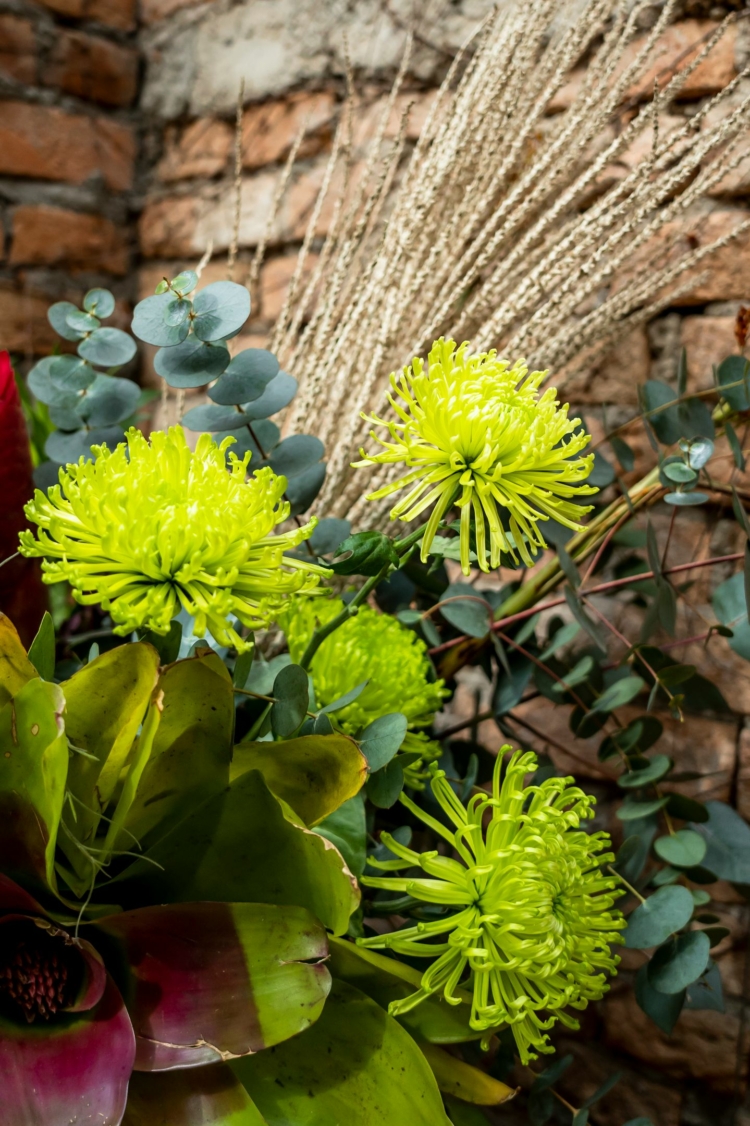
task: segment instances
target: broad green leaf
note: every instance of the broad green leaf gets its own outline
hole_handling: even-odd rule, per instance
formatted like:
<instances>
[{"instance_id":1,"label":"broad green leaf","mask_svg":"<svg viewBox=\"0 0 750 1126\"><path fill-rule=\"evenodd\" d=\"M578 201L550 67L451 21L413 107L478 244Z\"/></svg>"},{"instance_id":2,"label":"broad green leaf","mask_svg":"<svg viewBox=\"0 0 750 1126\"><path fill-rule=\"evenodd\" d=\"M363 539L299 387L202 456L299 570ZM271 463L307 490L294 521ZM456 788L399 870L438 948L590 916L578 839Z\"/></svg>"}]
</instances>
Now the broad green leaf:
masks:
<instances>
[{"instance_id":1,"label":"broad green leaf","mask_svg":"<svg viewBox=\"0 0 750 1126\"><path fill-rule=\"evenodd\" d=\"M294 1040L280 1045L272 1052L262 1052L231 1064L270 1126L287 1126L291 1123L309 1126L332 1126L336 1122L352 1126L449 1126L432 1070L412 1038L393 1018L356 988L336 981L317 1025Z\"/></svg>"},{"instance_id":2,"label":"broad green leaf","mask_svg":"<svg viewBox=\"0 0 750 1126\"><path fill-rule=\"evenodd\" d=\"M386 1009L391 1002L403 999L419 989L422 975L421 971L398 960L359 946L344 938L330 938L329 943L329 966L334 977L356 987ZM449 1044L478 1039L483 1035L470 1029L471 995L459 989L455 992L465 1002L458 1006L450 1005L438 996L429 997L412 1009L396 1019L417 1039L439 1044Z\"/></svg>"},{"instance_id":3,"label":"broad green leaf","mask_svg":"<svg viewBox=\"0 0 750 1126\"><path fill-rule=\"evenodd\" d=\"M716 372L717 382L724 398L734 410L743 411L750 409L750 365L744 356L732 355L721 362Z\"/></svg>"},{"instance_id":4,"label":"broad green leaf","mask_svg":"<svg viewBox=\"0 0 750 1126\"><path fill-rule=\"evenodd\" d=\"M660 888L642 904L629 916L627 928L624 932L625 946L631 949L644 949L661 945L674 933L686 925L693 913L693 899L688 889L680 885L672 885Z\"/></svg>"},{"instance_id":5,"label":"broad green leaf","mask_svg":"<svg viewBox=\"0 0 750 1126\"><path fill-rule=\"evenodd\" d=\"M668 1035L672 1032L684 1005L686 995L684 991L676 994L668 994L660 992L651 985L648 974L649 962L640 967L635 980L635 994L636 1000L641 1009L648 1015L660 1029Z\"/></svg>"},{"instance_id":6,"label":"broad green leaf","mask_svg":"<svg viewBox=\"0 0 750 1126\"><path fill-rule=\"evenodd\" d=\"M514 1089L495 1079L485 1072L462 1061L436 1045L428 1042L419 1042L420 1049L430 1065L440 1090L445 1094L459 1098L469 1103L486 1106L497 1106L513 1098L516 1093Z\"/></svg>"},{"instance_id":7,"label":"broad green leaf","mask_svg":"<svg viewBox=\"0 0 750 1126\"><path fill-rule=\"evenodd\" d=\"M292 401L297 391L298 383L294 377L283 371L279 371L277 375L269 382L261 395L244 405L245 414L252 420L265 420L279 412ZM257 433L253 425L253 430Z\"/></svg>"},{"instance_id":8,"label":"broad green leaf","mask_svg":"<svg viewBox=\"0 0 750 1126\"><path fill-rule=\"evenodd\" d=\"M248 770L259 770L273 793L289 804L308 826L316 825L359 792L366 778L367 763L355 741L342 732L328 735L309 735L281 742L251 742L239 744L235 749L231 770L232 782Z\"/></svg>"},{"instance_id":9,"label":"broad green leaf","mask_svg":"<svg viewBox=\"0 0 750 1126\"><path fill-rule=\"evenodd\" d=\"M267 1126L263 1117L227 1064L218 1064L210 1067L199 1067L152 1073L136 1071L131 1075L128 1091L128 1101L122 1126Z\"/></svg>"},{"instance_id":10,"label":"broad green leaf","mask_svg":"<svg viewBox=\"0 0 750 1126\"><path fill-rule=\"evenodd\" d=\"M658 949L648 964L648 981L658 992L671 995L680 994L703 974L708 962L711 943L707 934L699 930L680 935Z\"/></svg>"},{"instance_id":11,"label":"broad green leaf","mask_svg":"<svg viewBox=\"0 0 750 1126\"><path fill-rule=\"evenodd\" d=\"M45 611L37 633L30 646L28 657L43 680L53 681L55 666L55 633L53 621L49 612Z\"/></svg>"},{"instance_id":12,"label":"broad green leaf","mask_svg":"<svg viewBox=\"0 0 750 1126\"><path fill-rule=\"evenodd\" d=\"M137 860L109 885L134 904L209 900L297 905L308 908L334 934L344 933L359 902L359 888L335 847L320 835L289 820L259 771L251 770L239 777L220 793L210 797L147 851L143 860Z\"/></svg>"},{"instance_id":13,"label":"broad green leaf","mask_svg":"<svg viewBox=\"0 0 750 1126\"><path fill-rule=\"evenodd\" d=\"M98 920L88 933L95 948L101 952L127 1006L138 1042L139 1069L157 1071L206 1065L269 1048L309 1028L319 1017L332 984L326 963L328 946L325 928L302 907L247 903L201 902L158 905L117 913Z\"/></svg>"},{"instance_id":14,"label":"broad green leaf","mask_svg":"<svg viewBox=\"0 0 750 1126\"><path fill-rule=\"evenodd\" d=\"M66 824L81 842L90 844L98 829L100 814L109 804L157 682L159 657L152 647L143 643L123 645L108 651L88 664L62 685L66 703L66 731L71 744L86 753L72 755L67 785L76 803L76 820L66 816ZM90 874L78 851L63 840L63 847L79 875Z\"/></svg>"},{"instance_id":15,"label":"broad green leaf","mask_svg":"<svg viewBox=\"0 0 750 1126\"><path fill-rule=\"evenodd\" d=\"M701 864L718 878L741 884L750 884L750 828L734 809L722 802L710 801L705 804L709 815L707 823L695 825L696 832L703 836L708 848Z\"/></svg>"},{"instance_id":16,"label":"broad green leaf","mask_svg":"<svg viewBox=\"0 0 750 1126\"><path fill-rule=\"evenodd\" d=\"M663 808L667 803L669 799L665 797L649 800L637 800L629 795L615 812L618 819L625 822L647 817Z\"/></svg>"},{"instance_id":17,"label":"broad green leaf","mask_svg":"<svg viewBox=\"0 0 750 1126\"><path fill-rule=\"evenodd\" d=\"M408 723L406 717L400 713L396 712L379 717L367 726L360 737L361 750L366 760L368 770L373 773L377 772L391 761L401 746L406 736Z\"/></svg>"},{"instance_id":18,"label":"broad green leaf","mask_svg":"<svg viewBox=\"0 0 750 1126\"><path fill-rule=\"evenodd\" d=\"M249 316L251 303L249 292L245 286L229 281L219 281L209 285L195 294L193 298L193 308L196 315L192 326L195 336L200 340L213 342L234 335L243 325Z\"/></svg>"},{"instance_id":19,"label":"broad green leaf","mask_svg":"<svg viewBox=\"0 0 750 1126\"><path fill-rule=\"evenodd\" d=\"M156 833L160 837L179 819L210 795L223 789L229 783L234 721L233 691L229 675L223 662L215 653L202 651L200 655L176 662L163 670L157 687L163 694L161 722L154 741L151 758L145 769L125 825L126 833L118 842L122 848L131 848L133 835L145 848Z\"/></svg>"},{"instance_id":20,"label":"broad green leaf","mask_svg":"<svg viewBox=\"0 0 750 1126\"><path fill-rule=\"evenodd\" d=\"M0 707L12 699L28 681L39 676L36 668L29 659L16 630L11 621L6 615L0 612Z\"/></svg>"},{"instance_id":21,"label":"broad green leaf","mask_svg":"<svg viewBox=\"0 0 750 1126\"><path fill-rule=\"evenodd\" d=\"M208 395L213 402L227 406L238 405L258 399L263 393L267 385L279 373L279 362L274 354L263 349L250 348L244 350L236 355L214 385L209 390Z\"/></svg>"},{"instance_id":22,"label":"broad green leaf","mask_svg":"<svg viewBox=\"0 0 750 1126\"><path fill-rule=\"evenodd\" d=\"M365 806L362 795L358 794L346 801L336 810L316 825L314 831L330 841L340 852L351 872L359 878L365 869L367 838L366 829Z\"/></svg>"},{"instance_id":23,"label":"broad green leaf","mask_svg":"<svg viewBox=\"0 0 750 1126\"><path fill-rule=\"evenodd\" d=\"M654 849L658 856L672 866L680 868L689 868L698 866L702 863L706 853L706 842L699 834L688 829L682 829L670 835L658 838L655 842Z\"/></svg>"},{"instance_id":24,"label":"broad green leaf","mask_svg":"<svg viewBox=\"0 0 750 1126\"><path fill-rule=\"evenodd\" d=\"M0 710L0 855L4 872L21 880L31 878L55 890L54 853L64 800L68 763L68 746L62 717L65 701L61 688L37 677L26 682Z\"/></svg>"}]
</instances>

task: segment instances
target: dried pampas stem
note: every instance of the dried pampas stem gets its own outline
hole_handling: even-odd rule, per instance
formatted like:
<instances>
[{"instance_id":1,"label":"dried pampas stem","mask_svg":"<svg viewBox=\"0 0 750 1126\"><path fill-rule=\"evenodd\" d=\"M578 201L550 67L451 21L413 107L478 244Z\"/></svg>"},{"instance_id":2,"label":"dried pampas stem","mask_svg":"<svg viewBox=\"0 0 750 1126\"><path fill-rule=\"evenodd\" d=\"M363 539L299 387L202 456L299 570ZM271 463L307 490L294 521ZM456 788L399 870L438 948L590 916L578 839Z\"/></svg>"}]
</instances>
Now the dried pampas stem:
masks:
<instances>
[{"instance_id":1,"label":"dried pampas stem","mask_svg":"<svg viewBox=\"0 0 750 1126\"><path fill-rule=\"evenodd\" d=\"M746 71L680 123L674 101L735 18L731 17L654 75L654 59L678 1L667 0L650 32L639 32L639 17L651 0L515 0L499 6L458 53L434 99L416 145L408 141L407 112L397 111L398 97L407 85L411 42L360 166L353 166L351 73L347 97L289 293L273 337L273 346L301 386L285 423L287 431L315 432L328 443L328 476L316 505L317 514L387 522L387 503L365 505L361 494L388 480L392 466L367 474L350 469L368 432L360 412L383 409L382 395L389 373L428 349L434 337L445 333L549 369L556 382L583 370L633 328L694 289L698 267L710 266L710 257L748 229L746 222L690 245L688 237L710 229L710 193L746 158L750 107ZM332 216L312 277L301 283L328 193L335 193Z\"/></svg>"}]
</instances>

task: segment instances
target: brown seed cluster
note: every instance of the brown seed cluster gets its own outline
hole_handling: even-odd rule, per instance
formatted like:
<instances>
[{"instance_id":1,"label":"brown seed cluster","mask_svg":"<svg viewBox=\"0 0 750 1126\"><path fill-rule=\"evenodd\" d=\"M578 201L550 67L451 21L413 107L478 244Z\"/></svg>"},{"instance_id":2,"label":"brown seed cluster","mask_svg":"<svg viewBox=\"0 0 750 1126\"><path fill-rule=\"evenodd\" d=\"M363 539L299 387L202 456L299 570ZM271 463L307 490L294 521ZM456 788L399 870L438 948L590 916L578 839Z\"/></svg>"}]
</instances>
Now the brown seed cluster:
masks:
<instances>
[{"instance_id":1,"label":"brown seed cluster","mask_svg":"<svg viewBox=\"0 0 750 1126\"><path fill-rule=\"evenodd\" d=\"M12 1015L21 1016L30 1024L39 1019L47 1020L70 1003L72 992L70 970L64 941L30 924L19 928L0 961L0 1008L9 1010Z\"/></svg>"}]
</instances>

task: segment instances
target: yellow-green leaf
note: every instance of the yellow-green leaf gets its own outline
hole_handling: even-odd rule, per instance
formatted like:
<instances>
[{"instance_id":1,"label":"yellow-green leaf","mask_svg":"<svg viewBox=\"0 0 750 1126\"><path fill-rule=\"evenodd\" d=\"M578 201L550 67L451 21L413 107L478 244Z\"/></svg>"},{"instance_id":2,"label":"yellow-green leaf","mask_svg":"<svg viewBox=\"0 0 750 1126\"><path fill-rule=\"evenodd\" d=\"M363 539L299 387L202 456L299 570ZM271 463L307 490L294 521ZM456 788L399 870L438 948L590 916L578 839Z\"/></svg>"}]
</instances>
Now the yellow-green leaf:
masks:
<instances>
[{"instance_id":1,"label":"yellow-green leaf","mask_svg":"<svg viewBox=\"0 0 750 1126\"><path fill-rule=\"evenodd\" d=\"M37 670L29 660L16 630L8 616L0 612L0 706L5 704L16 695L29 680L38 677Z\"/></svg>"},{"instance_id":2,"label":"yellow-green leaf","mask_svg":"<svg viewBox=\"0 0 750 1126\"><path fill-rule=\"evenodd\" d=\"M31 878L55 890L54 853L64 799L68 764L68 748L62 717L64 698L60 687L37 677L23 685L0 711L0 853L4 873L19 878Z\"/></svg>"},{"instance_id":3,"label":"yellow-green leaf","mask_svg":"<svg viewBox=\"0 0 750 1126\"><path fill-rule=\"evenodd\" d=\"M466 1102L486 1106L499 1105L513 1098L516 1094L516 1090L493 1078L485 1072L458 1059L440 1047L426 1042L419 1042L419 1047L430 1065L440 1089L445 1094L459 1098Z\"/></svg>"},{"instance_id":4,"label":"yellow-green leaf","mask_svg":"<svg viewBox=\"0 0 750 1126\"><path fill-rule=\"evenodd\" d=\"M366 777L367 763L356 742L345 734L336 733L327 735L309 735L277 743L259 742L239 744L235 749L230 775L233 780L252 768L262 773L271 791L286 802L309 826L317 824L361 790Z\"/></svg>"}]
</instances>

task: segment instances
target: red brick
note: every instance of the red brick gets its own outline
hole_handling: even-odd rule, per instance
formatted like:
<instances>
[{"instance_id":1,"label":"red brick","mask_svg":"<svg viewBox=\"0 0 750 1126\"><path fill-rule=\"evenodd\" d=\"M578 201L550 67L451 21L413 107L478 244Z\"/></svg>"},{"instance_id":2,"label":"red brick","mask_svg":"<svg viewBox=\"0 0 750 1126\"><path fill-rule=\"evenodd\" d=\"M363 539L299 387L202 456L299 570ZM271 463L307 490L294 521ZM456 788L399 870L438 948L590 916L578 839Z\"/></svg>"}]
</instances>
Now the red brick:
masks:
<instances>
[{"instance_id":1,"label":"red brick","mask_svg":"<svg viewBox=\"0 0 750 1126\"><path fill-rule=\"evenodd\" d=\"M200 201L195 198L187 197L174 197L148 202L142 210L139 221L139 234L141 251L145 257L165 257L170 258L189 257L195 253L194 244L195 227L200 213Z\"/></svg>"},{"instance_id":2,"label":"red brick","mask_svg":"<svg viewBox=\"0 0 750 1126\"><path fill-rule=\"evenodd\" d=\"M225 122L210 118L197 120L181 131L171 125L165 133L165 151L157 169L157 174L163 182L173 182L194 177L213 177L224 170L233 145L234 130Z\"/></svg>"},{"instance_id":3,"label":"red brick","mask_svg":"<svg viewBox=\"0 0 750 1126\"><path fill-rule=\"evenodd\" d=\"M299 157L312 156L323 150L329 144L332 135L335 100L332 93L298 94L283 100L276 100L248 108L244 113L242 131L243 168L255 169L279 160L287 155L301 129L305 124L306 136L299 149Z\"/></svg>"},{"instance_id":4,"label":"red brick","mask_svg":"<svg viewBox=\"0 0 750 1126\"><path fill-rule=\"evenodd\" d=\"M17 292L7 283L0 283L0 348L25 354L38 354L48 352L61 340L47 320L47 310L52 301L40 295Z\"/></svg>"},{"instance_id":5,"label":"red brick","mask_svg":"<svg viewBox=\"0 0 750 1126\"><path fill-rule=\"evenodd\" d=\"M697 389L707 387L712 381L712 367L737 351L737 344L734 333L735 318L730 316L711 316L705 314L684 317L681 323L681 341L686 350L689 381L689 387Z\"/></svg>"},{"instance_id":6,"label":"red brick","mask_svg":"<svg viewBox=\"0 0 750 1126\"><path fill-rule=\"evenodd\" d=\"M719 26L719 22L708 20L687 19L676 23L667 28L660 40L654 53L649 68L640 75L631 94L636 93L645 97L651 97L655 79L662 88L670 80L673 70L684 70L701 52L706 44L700 41L711 35ZM689 76L679 95L680 99L698 98L719 92L736 76L735 55L737 28L736 24L729 27L705 59ZM631 62L642 45L642 41L638 41L629 48L623 61L627 65Z\"/></svg>"},{"instance_id":7,"label":"red brick","mask_svg":"<svg viewBox=\"0 0 750 1126\"><path fill-rule=\"evenodd\" d=\"M8 13L2 13L0 17L0 76L26 84L36 83L37 67L37 57L36 38L32 22Z\"/></svg>"},{"instance_id":8,"label":"red brick","mask_svg":"<svg viewBox=\"0 0 750 1126\"><path fill-rule=\"evenodd\" d=\"M135 139L131 127L103 118L67 113L61 109L18 102L5 102L0 117L0 173L7 175L25 176L72 183L82 183L97 172L101 173L107 186L114 190L124 190L132 187L135 152Z\"/></svg>"},{"instance_id":9,"label":"red brick","mask_svg":"<svg viewBox=\"0 0 750 1126\"><path fill-rule=\"evenodd\" d=\"M264 321L275 321L281 313L289 285L296 269L298 258L297 254L289 254L270 259L262 266L260 278L260 313ZM296 292L299 297L303 291L306 284L318 261L318 255L309 255L306 259L300 286Z\"/></svg>"},{"instance_id":10,"label":"red brick","mask_svg":"<svg viewBox=\"0 0 750 1126\"><path fill-rule=\"evenodd\" d=\"M56 87L67 93L89 100L115 106L129 106L135 98L137 91L138 59L136 51L100 37L77 31L60 31L44 72L44 84Z\"/></svg>"},{"instance_id":11,"label":"red brick","mask_svg":"<svg viewBox=\"0 0 750 1126\"><path fill-rule=\"evenodd\" d=\"M12 242L9 261L13 265L43 265L98 270L117 275L124 275L128 268L128 251L124 234L113 222L98 215L83 214L55 207L24 205L15 209L12 220Z\"/></svg>"},{"instance_id":12,"label":"red brick","mask_svg":"<svg viewBox=\"0 0 750 1126\"><path fill-rule=\"evenodd\" d=\"M578 358L571 366L571 375L558 380L553 373L551 384L559 387L561 401L571 401L576 404L625 403L637 404L638 398L638 385L649 379L650 357L648 341L644 327L639 326L628 333L610 350L596 359L590 366Z\"/></svg>"},{"instance_id":13,"label":"red brick","mask_svg":"<svg viewBox=\"0 0 750 1126\"><path fill-rule=\"evenodd\" d=\"M133 30L136 25L136 0L40 0L43 5L56 13L73 18L90 20L111 27L122 30Z\"/></svg>"}]
</instances>

